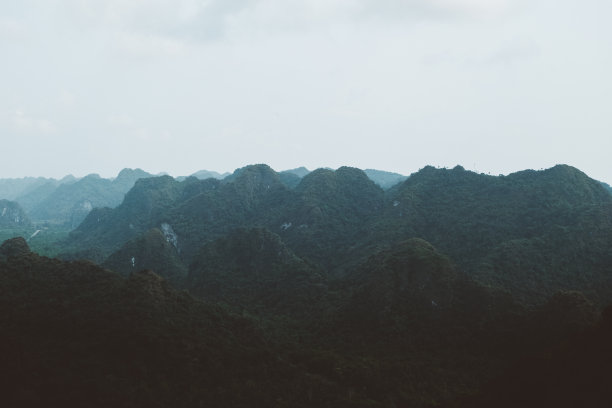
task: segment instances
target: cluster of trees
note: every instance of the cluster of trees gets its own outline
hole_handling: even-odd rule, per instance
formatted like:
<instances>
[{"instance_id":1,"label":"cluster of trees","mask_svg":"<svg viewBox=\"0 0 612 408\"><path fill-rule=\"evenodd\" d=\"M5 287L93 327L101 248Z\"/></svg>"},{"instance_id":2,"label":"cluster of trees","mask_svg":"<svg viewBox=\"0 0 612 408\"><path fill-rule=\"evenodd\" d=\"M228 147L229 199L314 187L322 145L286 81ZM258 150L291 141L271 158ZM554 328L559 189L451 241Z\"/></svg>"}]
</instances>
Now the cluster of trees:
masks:
<instances>
[{"instance_id":1,"label":"cluster of trees","mask_svg":"<svg viewBox=\"0 0 612 408\"><path fill-rule=\"evenodd\" d=\"M18 239L5 242L0 251L0 326L5 347L23 351L8 356L2 376L18 370L10 401L23 402L26 394L42 400L47 395L67 403L52 387L71 388L70 398L86 400L85 393L101 405L149 403L154 406L379 406L499 406L508 390L504 382L545 389L539 401L549 401L553 382L518 381L515 372L532 366L514 365L525 355L539 356L533 372L558 369L577 345L606 338L605 321L595 328L599 313L612 299L612 196L603 186L572 167L558 166L542 172L526 171L499 178L476 174L457 167L449 170L427 167L386 191L360 170L352 168L305 170L277 173L265 165L247 166L224 178L176 180L168 176L139 179L118 208L95 208L57 249L67 261L85 257L96 262L68 262L39 257ZM507 371L502 383L490 381ZM582 369L596 362L587 356L585 364Z\"/></svg>"}]
</instances>

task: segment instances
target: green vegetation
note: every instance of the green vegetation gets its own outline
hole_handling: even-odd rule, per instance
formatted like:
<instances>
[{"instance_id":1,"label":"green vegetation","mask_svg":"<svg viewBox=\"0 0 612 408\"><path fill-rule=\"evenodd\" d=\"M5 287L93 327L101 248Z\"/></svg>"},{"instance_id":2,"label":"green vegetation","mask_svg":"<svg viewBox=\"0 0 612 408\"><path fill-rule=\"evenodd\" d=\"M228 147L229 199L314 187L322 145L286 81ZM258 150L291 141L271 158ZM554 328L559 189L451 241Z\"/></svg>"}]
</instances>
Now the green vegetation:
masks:
<instances>
[{"instance_id":1,"label":"green vegetation","mask_svg":"<svg viewBox=\"0 0 612 408\"><path fill-rule=\"evenodd\" d=\"M147 271L134 274L127 280L87 262L64 263L31 254L24 241L18 239L5 242L0 249L0 344L3 350L0 367L3 405L14 407L49 406L82 406L97 407L120 406L218 406L235 407L284 405L277 401L291 401L301 397L293 395L287 381L300 374L276 358L266 345L263 337L248 321L231 315L216 307L196 301L186 294L174 291L159 276ZM320 381L305 379L305 384L310 384L316 394Z\"/></svg>"},{"instance_id":2,"label":"green vegetation","mask_svg":"<svg viewBox=\"0 0 612 408\"><path fill-rule=\"evenodd\" d=\"M256 228L251 230L240 229L223 238L210 242L202 247L190 269L189 275L185 286L191 293L202 298L227 304L236 309L247 309L249 313L263 315L294 315L305 316L326 291L325 280L316 269L299 258L282 242L279 236L264 229Z\"/></svg>"},{"instance_id":3,"label":"green vegetation","mask_svg":"<svg viewBox=\"0 0 612 408\"><path fill-rule=\"evenodd\" d=\"M188 281L208 303L199 302L186 293L176 291L158 275L146 270L131 273L128 280L88 262L63 262L32 254L22 238L6 241L0 248L0 346L12 352L3 354L0 376L6 389L2 397L10 406L53 405L76 406L140 405L165 406L274 406L278 407L359 406L426 406L448 400L460 394L475 392L479 386L527 351L543 349L581 330L594 320L595 309L581 294L561 294L531 313L513 302L507 295L480 286L458 275L449 259L423 240L413 239L374 254L345 279L323 285L324 279L288 250L276 235L262 229L240 231L204 247ZM150 231L155 243L161 232Z\"/></svg>"},{"instance_id":4,"label":"green vegetation","mask_svg":"<svg viewBox=\"0 0 612 408\"><path fill-rule=\"evenodd\" d=\"M525 376L523 382L516 369L549 374L564 364L585 369L595 363L592 355L583 353L585 364L567 357L577 345L594 344L594 350L609 358L594 338L608 338L602 322L594 329L600 311L612 301L612 197L603 184L568 166L494 177L463 170L427 167L385 190L359 169L343 167L336 170L320 169L302 174L292 171L277 173L264 164L244 167L224 179L187 177L179 181L167 176L139 179L117 208L94 208L74 231L34 225L5 227L0 238L27 237L33 249L74 262L47 259L33 254L20 238L7 241L0 251L1 344L25 352L26 369L20 371L17 357L9 356L3 376L17 369L12 399L25 406L25 395L65 402L54 390L74 387L77 402L82 392L93 393L96 403L165 406L271 406L286 407L353 406L392 407L471 406L500 406L509 385L550 389L553 383ZM548 391L535 401L556 401ZM526 356L540 356L532 363L521 363ZM61 359L73 362L59 370ZM590 384L578 384L579 389L590 389Z\"/></svg>"},{"instance_id":5,"label":"green vegetation","mask_svg":"<svg viewBox=\"0 0 612 408\"><path fill-rule=\"evenodd\" d=\"M120 249L106 259L102 266L112 270L126 277L141 270L155 270L158 275L176 285L180 285L187 274L187 269L180 260L177 249L170 243L166 239L163 233L159 229L155 228L148 231L143 235L128 242Z\"/></svg>"},{"instance_id":6,"label":"green vegetation","mask_svg":"<svg viewBox=\"0 0 612 408\"><path fill-rule=\"evenodd\" d=\"M612 197L600 184L570 166L559 166L543 171L525 171L506 176L495 177L469 172L460 167L449 170L427 167L386 191L377 186L361 170L344 167L336 171L321 169L308 173L295 187L282 178L284 173L278 174L264 164L242 168L223 180L189 178L179 182L167 176L142 180L127 194L124 202L115 209L97 209L73 232L61 249L66 258L75 258L71 253L101 262L127 242L152 229L168 223L177 236L179 257L185 269L192 263L202 246L239 228L263 227L278 235L294 253L320 269L328 277L341 276L372 253L411 237L423 238L434 245L456 262L461 271L485 284L511 291L518 300L527 304L538 304L559 290L579 289L601 305L612 299L612 259L606 243L612 238Z\"/></svg>"}]
</instances>

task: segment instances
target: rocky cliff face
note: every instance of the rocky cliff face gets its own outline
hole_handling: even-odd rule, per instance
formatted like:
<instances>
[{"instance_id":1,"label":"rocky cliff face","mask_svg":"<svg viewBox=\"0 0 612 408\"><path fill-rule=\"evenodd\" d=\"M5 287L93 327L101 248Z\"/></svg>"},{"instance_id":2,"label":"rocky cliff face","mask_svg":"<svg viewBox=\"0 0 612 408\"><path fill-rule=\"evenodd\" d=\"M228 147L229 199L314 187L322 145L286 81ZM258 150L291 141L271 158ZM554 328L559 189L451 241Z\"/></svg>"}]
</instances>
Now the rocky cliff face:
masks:
<instances>
[{"instance_id":1,"label":"rocky cliff face","mask_svg":"<svg viewBox=\"0 0 612 408\"><path fill-rule=\"evenodd\" d=\"M26 227L30 225L30 221L27 215L24 210L20 207L18 203L12 201L4 200L0 200L0 227L6 228L15 227Z\"/></svg>"}]
</instances>

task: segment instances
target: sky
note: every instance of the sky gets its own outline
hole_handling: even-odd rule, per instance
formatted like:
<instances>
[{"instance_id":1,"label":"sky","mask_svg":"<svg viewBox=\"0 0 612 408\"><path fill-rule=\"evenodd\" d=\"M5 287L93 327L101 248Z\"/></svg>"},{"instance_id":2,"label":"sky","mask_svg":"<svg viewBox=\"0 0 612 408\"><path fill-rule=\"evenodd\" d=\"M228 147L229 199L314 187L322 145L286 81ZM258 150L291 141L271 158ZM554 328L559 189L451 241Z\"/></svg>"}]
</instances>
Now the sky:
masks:
<instances>
[{"instance_id":1,"label":"sky","mask_svg":"<svg viewBox=\"0 0 612 408\"><path fill-rule=\"evenodd\" d=\"M458 164L481 173L504 174L529 168L540 169L563 163L577 167L592 177L612 184L612 24L612 2L599 0L34 0L0 1L0 177L85 175L93 172L110 178L126 167L185 176L203 168L223 172L254 163L266 163L275 169L352 166L410 174L427 165L451 168Z\"/></svg>"}]
</instances>

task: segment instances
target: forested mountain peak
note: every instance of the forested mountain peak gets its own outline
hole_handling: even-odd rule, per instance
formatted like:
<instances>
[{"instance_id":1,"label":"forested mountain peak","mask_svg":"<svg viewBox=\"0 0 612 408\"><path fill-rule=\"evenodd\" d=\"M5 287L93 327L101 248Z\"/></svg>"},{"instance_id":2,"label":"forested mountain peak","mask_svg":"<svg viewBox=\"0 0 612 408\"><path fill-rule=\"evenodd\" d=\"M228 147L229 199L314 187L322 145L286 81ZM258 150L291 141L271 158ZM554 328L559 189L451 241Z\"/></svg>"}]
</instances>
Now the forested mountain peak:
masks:
<instances>
[{"instance_id":1,"label":"forested mountain peak","mask_svg":"<svg viewBox=\"0 0 612 408\"><path fill-rule=\"evenodd\" d=\"M351 196L377 196L381 197L383 192L373 181L368 178L364 171L356 168L343 166L335 170L319 168L311 172L302 179L302 180L295 190L309 197L329 200L331 202Z\"/></svg>"},{"instance_id":2,"label":"forested mountain peak","mask_svg":"<svg viewBox=\"0 0 612 408\"><path fill-rule=\"evenodd\" d=\"M151 198L159 199L166 197L173 199L179 191L180 182L177 182L175 179L168 175L140 179L136 181L133 187L125 196L124 203L131 202L135 202L146 197Z\"/></svg>"},{"instance_id":3,"label":"forested mountain peak","mask_svg":"<svg viewBox=\"0 0 612 408\"><path fill-rule=\"evenodd\" d=\"M7 258L14 257L18 257L29 254L31 252L29 247L27 243L23 237L17 237L7 240L0 245L0 256ZM2 259L0 257L0 262Z\"/></svg>"},{"instance_id":4,"label":"forested mountain peak","mask_svg":"<svg viewBox=\"0 0 612 408\"><path fill-rule=\"evenodd\" d=\"M394 245L390 248L382 250L373 255L358 267L351 277L363 285L363 296L368 295L370 305L381 302L409 302L421 308L448 308L452 299L452 287L458 275L449 258L439 252L427 241L417 238L413 238Z\"/></svg>"},{"instance_id":5,"label":"forested mountain peak","mask_svg":"<svg viewBox=\"0 0 612 408\"><path fill-rule=\"evenodd\" d=\"M268 189L272 187L277 187L282 185L279 175L271 168L265 164L257 164L253 165L249 165L235 170L233 174L224 178L223 183L233 183L237 186L243 187L250 190L255 189Z\"/></svg>"},{"instance_id":6,"label":"forested mountain peak","mask_svg":"<svg viewBox=\"0 0 612 408\"><path fill-rule=\"evenodd\" d=\"M116 178L112 180L114 184L130 185L131 188L137 180L143 178L153 177L153 175L141 169L137 168L136 169L124 168L118 174Z\"/></svg>"}]
</instances>

